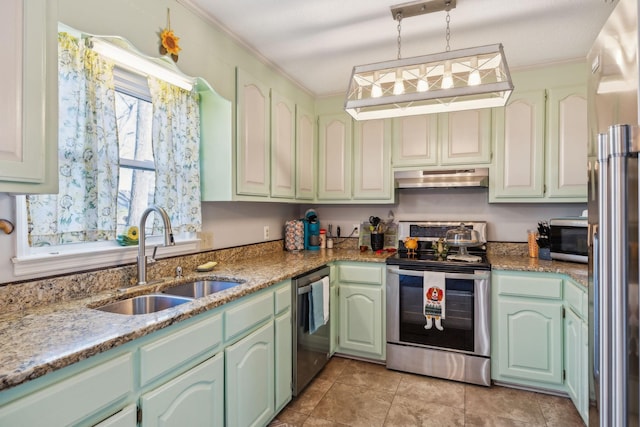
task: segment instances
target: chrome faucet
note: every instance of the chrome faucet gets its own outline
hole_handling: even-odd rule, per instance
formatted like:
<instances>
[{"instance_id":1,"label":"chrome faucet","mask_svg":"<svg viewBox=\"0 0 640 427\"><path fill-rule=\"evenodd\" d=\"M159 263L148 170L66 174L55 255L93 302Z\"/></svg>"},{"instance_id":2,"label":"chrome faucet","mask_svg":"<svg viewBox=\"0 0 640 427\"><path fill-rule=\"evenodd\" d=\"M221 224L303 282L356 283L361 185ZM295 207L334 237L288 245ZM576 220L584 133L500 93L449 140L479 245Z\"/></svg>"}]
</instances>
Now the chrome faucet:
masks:
<instances>
[{"instance_id":1,"label":"chrome faucet","mask_svg":"<svg viewBox=\"0 0 640 427\"><path fill-rule=\"evenodd\" d=\"M145 226L148 215L154 211L160 215L162 219L164 227L164 246L171 246L175 244L169 217L165 210L163 208L156 206L151 206L142 213L139 227L140 231L139 240L139 244L137 262L138 285L142 285L146 284L146 270L147 262L155 262L155 254L157 249L157 245L154 249L153 257L150 258L145 255Z\"/></svg>"}]
</instances>

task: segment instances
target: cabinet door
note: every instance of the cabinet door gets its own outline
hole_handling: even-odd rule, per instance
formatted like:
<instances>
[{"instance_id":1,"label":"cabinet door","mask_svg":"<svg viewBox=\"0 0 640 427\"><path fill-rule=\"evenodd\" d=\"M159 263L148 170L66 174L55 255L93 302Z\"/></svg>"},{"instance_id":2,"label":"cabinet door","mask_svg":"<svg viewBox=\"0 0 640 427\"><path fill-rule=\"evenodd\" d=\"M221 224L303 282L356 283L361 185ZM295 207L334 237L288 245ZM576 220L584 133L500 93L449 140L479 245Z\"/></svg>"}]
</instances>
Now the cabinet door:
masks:
<instances>
[{"instance_id":1,"label":"cabinet door","mask_svg":"<svg viewBox=\"0 0 640 427\"><path fill-rule=\"evenodd\" d=\"M587 194L587 168L588 132L586 90L585 86L573 86L548 90L548 134L547 138L548 164L547 174L548 194L549 198L560 197L577 198L586 200Z\"/></svg>"},{"instance_id":2,"label":"cabinet door","mask_svg":"<svg viewBox=\"0 0 640 427\"><path fill-rule=\"evenodd\" d=\"M223 404L224 398L224 353L219 354L195 367L184 374L150 392L143 395L140 400L142 412L141 427L161 426L165 427L174 426L178 427L187 425L200 426L224 426Z\"/></svg>"},{"instance_id":3,"label":"cabinet door","mask_svg":"<svg viewBox=\"0 0 640 427\"><path fill-rule=\"evenodd\" d=\"M578 391L578 398L579 404L577 407L580 414L586 426L590 425L588 420L589 414L589 380L588 382L589 374L589 340L588 336L589 330L587 322L581 322L581 329L582 338L581 342L582 348L578 353L578 357L580 358L581 369L578 376L582 379L582 383Z\"/></svg>"},{"instance_id":4,"label":"cabinet door","mask_svg":"<svg viewBox=\"0 0 640 427\"><path fill-rule=\"evenodd\" d=\"M432 166L437 164L437 122L438 116L433 114L418 116L410 116L393 119L393 167L414 166Z\"/></svg>"},{"instance_id":5,"label":"cabinet door","mask_svg":"<svg viewBox=\"0 0 640 427\"><path fill-rule=\"evenodd\" d=\"M494 110L495 147L495 167L492 173L494 178L490 191L490 196L497 199L518 197L539 198L544 197L544 156L545 126L545 90L526 92L513 94L507 106L503 108L498 108Z\"/></svg>"},{"instance_id":6,"label":"cabinet door","mask_svg":"<svg viewBox=\"0 0 640 427\"><path fill-rule=\"evenodd\" d=\"M499 374L503 376L554 384L562 384L562 306L560 302L548 302L540 300L526 299L514 299L500 298L498 304L498 335L497 339L499 358L498 368Z\"/></svg>"},{"instance_id":7,"label":"cabinet door","mask_svg":"<svg viewBox=\"0 0 640 427\"><path fill-rule=\"evenodd\" d=\"M226 401L226 425L242 427L266 425L275 413L274 378L274 330L273 321L267 324L238 342L225 349L226 369L225 397Z\"/></svg>"},{"instance_id":8,"label":"cabinet door","mask_svg":"<svg viewBox=\"0 0 640 427\"><path fill-rule=\"evenodd\" d=\"M366 353L373 356L381 357L383 353L382 314L382 287L374 286L346 284L341 284L339 289L340 309L340 329L339 342L340 350L348 354L350 350L361 353Z\"/></svg>"},{"instance_id":9,"label":"cabinet door","mask_svg":"<svg viewBox=\"0 0 640 427\"><path fill-rule=\"evenodd\" d=\"M470 110L439 114L438 130L440 143L440 163L444 165L469 164L488 164L491 160L491 109L483 109L479 110Z\"/></svg>"},{"instance_id":10,"label":"cabinet door","mask_svg":"<svg viewBox=\"0 0 640 427\"><path fill-rule=\"evenodd\" d=\"M371 200L392 200L391 149L391 120L367 120L355 123L354 138L354 179L353 198Z\"/></svg>"},{"instance_id":11,"label":"cabinet door","mask_svg":"<svg viewBox=\"0 0 640 427\"><path fill-rule=\"evenodd\" d=\"M275 369L275 407L277 411L284 407L291 399L292 395L292 323L290 310L275 318L275 358L276 362Z\"/></svg>"},{"instance_id":12,"label":"cabinet door","mask_svg":"<svg viewBox=\"0 0 640 427\"><path fill-rule=\"evenodd\" d=\"M318 200L343 200L351 198L351 178L352 174L351 165L352 139L352 119L346 114L340 114L320 116L319 121L318 163L319 168L318 175Z\"/></svg>"},{"instance_id":13,"label":"cabinet door","mask_svg":"<svg viewBox=\"0 0 640 427\"><path fill-rule=\"evenodd\" d=\"M4 57L7 65L0 72L0 96L3 100L0 117L0 128L4 131L0 148L0 192L33 193L58 193L57 145L57 125L58 121L57 106L57 1L19 0L7 0L3 5L2 23L0 33L5 41Z\"/></svg>"},{"instance_id":14,"label":"cabinet door","mask_svg":"<svg viewBox=\"0 0 640 427\"><path fill-rule=\"evenodd\" d=\"M271 122L271 197L294 198L295 194L295 109L294 103L272 91Z\"/></svg>"},{"instance_id":15,"label":"cabinet door","mask_svg":"<svg viewBox=\"0 0 640 427\"><path fill-rule=\"evenodd\" d=\"M268 88L240 69L237 69L237 157L236 161L237 173L237 193L247 195L269 196L270 167L270 130L269 126L270 118L270 97Z\"/></svg>"},{"instance_id":16,"label":"cabinet door","mask_svg":"<svg viewBox=\"0 0 640 427\"><path fill-rule=\"evenodd\" d=\"M566 308L564 323L564 359L565 381L566 390L577 409L580 409L582 395L581 390L584 381L587 377L582 378L582 354L583 349L582 342L582 322L572 310Z\"/></svg>"},{"instance_id":17,"label":"cabinet door","mask_svg":"<svg viewBox=\"0 0 640 427\"><path fill-rule=\"evenodd\" d=\"M337 350L339 344L338 340L339 334L339 307L338 284L331 284L330 289L330 347L329 351L331 356L333 356Z\"/></svg>"},{"instance_id":18,"label":"cabinet door","mask_svg":"<svg viewBox=\"0 0 640 427\"><path fill-rule=\"evenodd\" d=\"M315 196L316 147L314 135L315 135L314 118L313 114L297 106L296 113L297 126L296 133L296 198L303 200L312 200Z\"/></svg>"}]
</instances>

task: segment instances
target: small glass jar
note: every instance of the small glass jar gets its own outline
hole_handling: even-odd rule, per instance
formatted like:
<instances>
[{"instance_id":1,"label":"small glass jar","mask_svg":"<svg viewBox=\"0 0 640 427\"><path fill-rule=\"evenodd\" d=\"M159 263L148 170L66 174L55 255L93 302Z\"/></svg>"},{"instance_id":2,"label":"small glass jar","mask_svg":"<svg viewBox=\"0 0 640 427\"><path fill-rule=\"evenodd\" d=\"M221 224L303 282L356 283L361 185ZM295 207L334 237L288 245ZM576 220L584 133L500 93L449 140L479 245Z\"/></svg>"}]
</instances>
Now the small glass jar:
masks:
<instances>
[{"instance_id":1,"label":"small glass jar","mask_svg":"<svg viewBox=\"0 0 640 427\"><path fill-rule=\"evenodd\" d=\"M529 257L534 258L538 258L539 249L536 238L537 238L537 234L536 230L528 230L527 235L528 233L528 247Z\"/></svg>"},{"instance_id":2,"label":"small glass jar","mask_svg":"<svg viewBox=\"0 0 640 427\"><path fill-rule=\"evenodd\" d=\"M320 245L319 243L320 248L326 248L326 229L320 229L319 232L320 233L319 235Z\"/></svg>"},{"instance_id":3,"label":"small glass jar","mask_svg":"<svg viewBox=\"0 0 640 427\"><path fill-rule=\"evenodd\" d=\"M331 249L333 248L333 240L332 238L328 238L326 241L326 248Z\"/></svg>"}]
</instances>

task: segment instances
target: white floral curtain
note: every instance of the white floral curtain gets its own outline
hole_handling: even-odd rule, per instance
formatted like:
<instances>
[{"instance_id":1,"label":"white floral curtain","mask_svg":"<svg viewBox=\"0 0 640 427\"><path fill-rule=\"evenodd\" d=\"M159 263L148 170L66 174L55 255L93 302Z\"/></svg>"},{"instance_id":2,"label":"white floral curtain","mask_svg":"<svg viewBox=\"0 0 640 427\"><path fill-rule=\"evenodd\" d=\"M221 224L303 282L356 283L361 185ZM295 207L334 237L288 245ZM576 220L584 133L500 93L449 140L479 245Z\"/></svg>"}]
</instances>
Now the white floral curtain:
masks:
<instances>
[{"instance_id":1,"label":"white floral curtain","mask_svg":"<svg viewBox=\"0 0 640 427\"><path fill-rule=\"evenodd\" d=\"M197 93L188 91L161 80L150 77L148 78L153 108L152 141L156 172L154 204L164 208L169 215L174 232L195 232L201 230L200 169L199 153L200 139L200 119L198 97ZM154 232L159 224L154 222Z\"/></svg>"},{"instance_id":2,"label":"white floral curtain","mask_svg":"<svg viewBox=\"0 0 640 427\"><path fill-rule=\"evenodd\" d=\"M119 160L113 73L113 63L100 57L79 40L62 31L58 36L59 118L58 142L59 146L59 194L53 195L27 196L30 247L80 242L116 239L116 203L118 187L118 164Z\"/></svg>"}]
</instances>

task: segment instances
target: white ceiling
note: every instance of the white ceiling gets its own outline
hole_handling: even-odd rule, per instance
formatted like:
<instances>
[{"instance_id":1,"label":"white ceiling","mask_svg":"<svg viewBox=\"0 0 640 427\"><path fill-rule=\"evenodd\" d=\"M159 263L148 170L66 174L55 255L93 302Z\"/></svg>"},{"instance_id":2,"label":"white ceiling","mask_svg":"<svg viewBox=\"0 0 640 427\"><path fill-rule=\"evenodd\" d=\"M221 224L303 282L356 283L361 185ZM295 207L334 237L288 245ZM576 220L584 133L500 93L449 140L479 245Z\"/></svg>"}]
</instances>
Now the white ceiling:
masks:
<instances>
[{"instance_id":1,"label":"white ceiling","mask_svg":"<svg viewBox=\"0 0 640 427\"><path fill-rule=\"evenodd\" d=\"M390 11L390 7L405 2L389 0L180 0L195 8L239 39L313 94L319 96L345 92L353 66L393 59L397 58L397 24ZM613 8L612 0L457 0L457 7L450 12L451 50L497 43L503 43L508 65L512 69L585 57L600 28ZM418 56L445 51L445 11L407 18L402 21L402 57Z\"/></svg>"}]
</instances>

